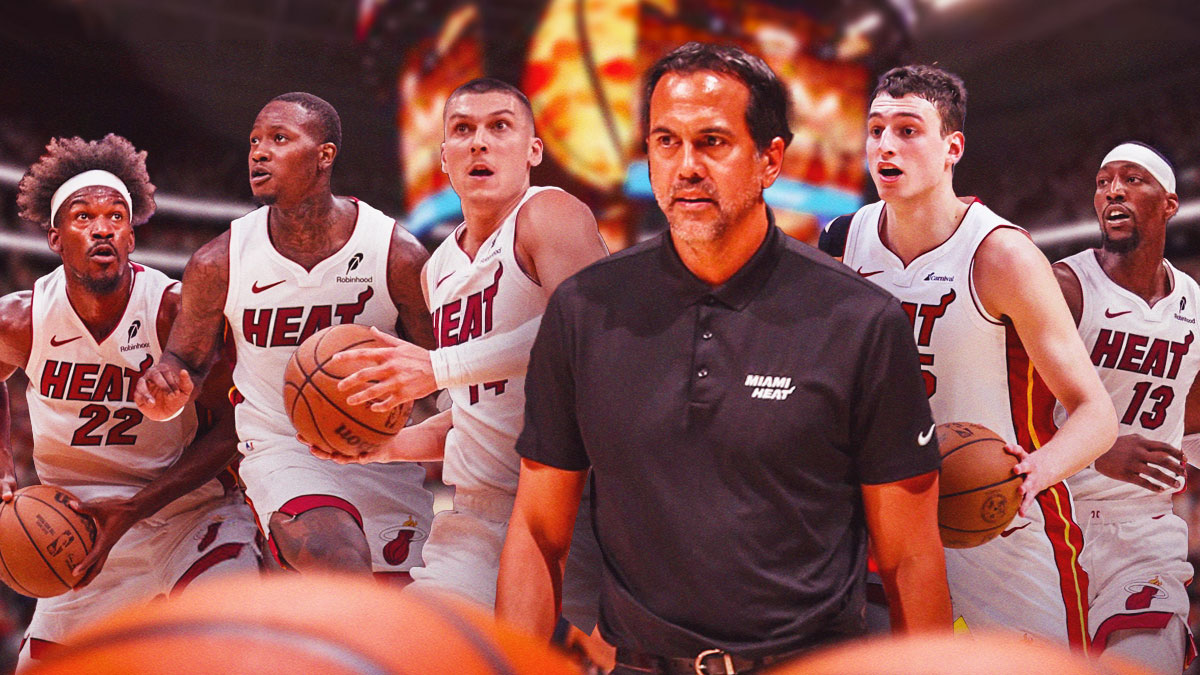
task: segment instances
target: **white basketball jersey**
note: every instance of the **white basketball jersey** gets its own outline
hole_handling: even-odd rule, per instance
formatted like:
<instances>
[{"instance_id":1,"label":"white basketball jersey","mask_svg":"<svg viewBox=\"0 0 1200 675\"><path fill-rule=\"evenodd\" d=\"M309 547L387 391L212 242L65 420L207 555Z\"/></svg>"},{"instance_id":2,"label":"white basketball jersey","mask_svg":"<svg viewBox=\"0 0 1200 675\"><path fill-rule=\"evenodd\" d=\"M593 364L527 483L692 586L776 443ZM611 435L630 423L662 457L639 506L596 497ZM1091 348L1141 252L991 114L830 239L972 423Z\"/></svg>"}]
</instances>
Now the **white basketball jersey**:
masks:
<instances>
[{"instance_id":1,"label":"white basketball jersey","mask_svg":"<svg viewBox=\"0 0 1200 675\"><path fill-rule=\"evenodd\" d=\"M1171 292L1151 307L1143 299L1112 281L1100 266L1091 248L1060 261L1070 267L1080 282L1083 302L1078 330L1105 387L1112 398L1120 426L1120 435L1135 434L1179 448L1183 437L1186 397L1200 367L1200 344L1194 344L1197 333L1197 303L1200 298L1200 285L1164 260L1172 285ZM1077 500L1144 498L1157 494L1139 486L1105 477L1090 466L1067 480ZM1061 419L1065 414L1060 408L1056 411Z\"/></svg>"},{"instance_id":2,"label":"white basketball jersey","mask_svg":"<svg viewBox=\"0 0 1200 675\"><path fill-rule=\"evenodd\" d=\"M484 340L513 330L544 313L548 298L543 289L526 275L517 262L514 248L517 214L528 198L550 187L531 187L493 234L482 244L473 261L460 247L457 239L466 225L460 225L435 251L426 265L425 276L438 347L451 346L471 340ZM516 492L520 461L514 446L524 423L524 376L498 381L450 388L453 425L445 443L444 481L465 488L490 487Z\"/></svg>"},{"instance_id":3,"label":"white basketball jersey","mask_svg":"<svg viewBox=\"0 0 1200 675\"><path fill-rule=\"evenodd\" d=\"M1014 227L978 201L971 204L955 232L945 243L919 256L907 266L880 241L880 228L885 203L879 202L862 207L854 216L848 234L843 262L899 298L913 325L927 393L937 423L965 421L985 425L1010 443L1018 443L1031 452L1045 443L1053 432L1053 398L1035 373L1012 325L986 313L975 296L972 278L973 258L983 239L998 227Z\"/></svg>"},{"instance_id":4,"label":"white basketball jersey","mask_svg":"<svg viewBox=\"0 0 1200 675\"><path fill-rule=\"evenodd\" d=\"M33 460L41 482L65 487L82 500L130 497L172 465L193 436L197 425L194 408L189 404L181 415L165 423L144 419L133 402L133 391L139 377L162 357L156 327L162 296L176 282L158 271L132 263L133 275L131 295L119 323L108 336L97 342L72 307L67 295L64 271L61 266L35 283L32 300L32 347L26 371L30 381L27 398L34 440Z\"/></svg>"},{"instance_id":5,"label":"white basketball jersey","mask_svg":"<svg viewBox=\"0 0 1200 675\"><path fill-rule=\"evenodd\" d=\"M262 207L230 223L229 285L224 312L234 339L237 360L233 374L234 383L244 400L236 406L236 424L243 451L252 451L254 441L273 435L294 439L296 433L285 412L282 391L285 366L298 344L324 327L349 323L371 326L394 336L398 313L387 287L387 261L395 221L362 201L357 201L358 214L353 234L340 250L319 263L310 271L279 253L270 240L268 229L269 207Z\"/></svg>"}]
</instances>

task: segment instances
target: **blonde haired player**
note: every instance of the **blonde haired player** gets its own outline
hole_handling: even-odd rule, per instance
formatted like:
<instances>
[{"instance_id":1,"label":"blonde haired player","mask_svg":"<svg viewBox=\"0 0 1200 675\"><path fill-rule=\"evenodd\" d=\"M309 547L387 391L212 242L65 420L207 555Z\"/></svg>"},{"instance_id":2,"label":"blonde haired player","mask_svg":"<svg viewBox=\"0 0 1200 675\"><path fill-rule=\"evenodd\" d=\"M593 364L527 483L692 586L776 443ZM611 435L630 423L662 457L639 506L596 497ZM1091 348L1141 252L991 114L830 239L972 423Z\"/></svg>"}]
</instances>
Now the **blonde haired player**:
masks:
<instances>
[{"instance_id":1,"label":"blonde haired player","mask_svg":"<svg viewBox=\"0 0 1200 675\"><path fill-rule=\"evenodd\" d=\"M880 200L833 222L822 237L822 248L843 258L843 262L900 299L912 322L935 421L966 421L985 425L1004 438L1019 461L1013 471L1025 475L1019 516L996 539L972 549L946 549L947 575L958 628L1002 628L1087 648L1087 577L1079 562L1083 541L1073 516L1069 491L1063 482L1110 446L1117 433L1113 409L1077 335L1047 260L1024 232L973 199L959 200L952 185L954 167L965 151L966 91L957 76L929 66L907 66L884 73L872 97L867 123L866 157ZM1056 397L1072 415L1055 434L1052 416Z\"/></svg>"},{"instance_id":2,"label":"blonde haired player","mask_svg":"<svg viewBox=\"0 0 1200 675\"><path fill-rule=\"evenodd\" d=\"M1192 395L1200 368L1200 344L1196 344L1200 285L1163 259L1167 224L1178 208L1175 174L1170 164L1156 149L1131 141L1116 146L1103 159L1096 175L1093 205L1101 229L1102 245L1060 260L1053 267L1085 345L1119 415L1120 435L1113 447L1069 480L1087 543L1084 561L1090 575L1092 650L1102 658L1111 653L1154 668L1155 672L1180 672L1194 652L1187 624L1190 605L1186 588L1194 572L1188 561L1187 523L1172 513L1172 494L1183 489L1185 413L1200 408L1200 397Z\"/></svg>"},{"instance_id":3,"label":"blonde haired player","mask_svg":"<svg viewBox=\"0 0 1200 675\"><path fill-rule=\"evenodd\" d=\"M66 488L80 500L71 507L96 519L97 545L75 568L83 577L79 588L38 602L20 653L21 668L38 659L42 651L79 627L125 605L183 592L198 577L257 570L259 559L253 516L228 472L217 478L236 454L231 411L225 396L228 378L215 377L196 402L168 422L147 421L133 404L133 383L162 356L166 335L180 308L179 284L155 270L128 261L134 246L134 226L147 221L156 209L144 157L126 139L112 134L91 143L78 138L54 139L17 186L21 218L44 227L50 248L62 257L62 266L36 281L34 289L0 297L0 381L22 367L30 379L27 398L34 439L33 457L40 481ZM12 452L6 436L0 440L1 491L6 502L15 487ZM7 389L0 412L0 428L8 429ZM197 412L204 412L205 422L198 431Z\"/></svg>"},{"instance_id":4,"label":"blonde haired player","mask_svg":"<svg viewBox=\"0 0 1200 675\"><path fill-rule=\"evenodd\" d=\"M440 386L449 389L452 408L398 434L394 442L355 460L364 462L402 460L445 460L444 479L455 487L454 510L437 514L425 553L425 567L413 570L414 584L451 590L490 607L494 606L499 560L516 491L520 462L514 447L524 421L524 382L529 353L549 297L561 281L607 253L590 210L576 198L556 188L530 187L530 169L542 161L542 141L535 136L532 112L523 93L504 82L483 77L458 87L445 102L442 167L461 200L465 221L437 248L424 269L423 286L433 316L438 347L430 352L394 339L392 348L343 352L334 360L363 367L338 386L353 392L350 403L380 399L379 409L427 394ZM600 564L586 506L576 522L575 544L565 572L563 616L586 633L595 625Z\"/></svg>"}]
</instances>

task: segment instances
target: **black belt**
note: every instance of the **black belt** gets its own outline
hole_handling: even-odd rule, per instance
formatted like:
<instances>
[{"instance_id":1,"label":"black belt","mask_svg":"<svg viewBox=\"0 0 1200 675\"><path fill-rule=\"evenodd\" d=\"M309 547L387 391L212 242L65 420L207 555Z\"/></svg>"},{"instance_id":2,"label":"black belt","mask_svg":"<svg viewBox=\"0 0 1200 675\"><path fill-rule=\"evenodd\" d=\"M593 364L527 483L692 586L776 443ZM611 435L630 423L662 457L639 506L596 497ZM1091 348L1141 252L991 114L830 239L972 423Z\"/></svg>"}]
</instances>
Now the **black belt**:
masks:
<instances>
[{"instance_id":1,"label":"black belt","mask_svg":"<svg viewBox=\"0 0 1200 675\"><path fill-rule=\"evenodd\" d=\"M803 650L792 651L784 654L753 658L738 656L719 649L710 649L701 652L694 657L667 657L637 652L630 650L619 648L616 654L617 664L661 675L723 675L752 674L763 668L785 661L799 655Z\"/></svg>"}]
</instances>

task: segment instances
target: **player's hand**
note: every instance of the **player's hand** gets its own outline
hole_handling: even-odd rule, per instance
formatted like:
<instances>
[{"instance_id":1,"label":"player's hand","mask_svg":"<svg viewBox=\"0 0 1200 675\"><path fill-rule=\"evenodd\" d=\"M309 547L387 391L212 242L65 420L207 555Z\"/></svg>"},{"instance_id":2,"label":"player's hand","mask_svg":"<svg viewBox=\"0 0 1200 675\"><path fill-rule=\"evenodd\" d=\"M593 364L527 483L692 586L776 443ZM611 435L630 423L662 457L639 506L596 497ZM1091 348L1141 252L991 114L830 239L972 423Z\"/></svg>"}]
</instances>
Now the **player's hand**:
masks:
<instances>
[{"instance_id":1,"label":"player's hand","mask_svg":"<svg viewBox=\"0 0 1200 675\"><path fill-rule=\"evenodd\" d=\"M82 588L90 584L101 571L111 550L121 538L141 518L131 500L121 499L104 499L85 503L73 499L68 502L68 506L80 514L91 517L95 521L97 528L97 536L95 544L90 552L73 570L73 574L83 574L82 578L75 588Z\"/></svg>"},{"instance_id":2,"label":"player's hand","mask_svg":"<svg viewBox=\"0 0 1200 675\"><path fill-rule=\"evenodd\" d=\"M1157 493L1182 487L1185 458L1182 450L1165 443L1147 439L1138 434L1118 436L1112 448L1095 460L1095 469L1102 475L1143 487Z\"/></svg>"},{"instance_id":3,"label":"player's hand","mask_svg":"<svg viewBox=\"0 0 1200 675\"><path fill-rule=\"evenodd\" d=\"M429 351L400 339L382 332L372 326L372 335L390 346L346 350L335 355L330 362L331 366L355 371L337 384L341 392L353 392L346 400L351 405L370 404L371 409L377 412L385 412L406 402L418 399L434 392L437 388Z\"/></svg>"},{"instance_id":4,"label":"player's hand","mask_svg":"<svg viewBox=\"0 0 1200 675\"><path fill-rule=\"evenodd\" d=\"M177 369L161 363L149 369L139 380L134 391L134 401L140 412L148 418L158 421L168 420L182 409L190 400L194 387L190 374L185 368Z\"/></svg>"},{"instance_id":5,"label":"player's hand","mask_svg":"<svg viewBox=\"0 0 1200 675\"><path fill-rule=\"evenodd\" d=\"M1041 468L1039 455L1026 452L1023 448L1015 444L1006 444L1004 450L1018 459L1012 470L1014 474L1024 476L1019 492L1022 501L1018 511L1020 516L1025 517L1034 504L1037 495L1049 487L1053 483L1047 483L1044 476L1046 471Z\"/></svg>"}]
</instances>

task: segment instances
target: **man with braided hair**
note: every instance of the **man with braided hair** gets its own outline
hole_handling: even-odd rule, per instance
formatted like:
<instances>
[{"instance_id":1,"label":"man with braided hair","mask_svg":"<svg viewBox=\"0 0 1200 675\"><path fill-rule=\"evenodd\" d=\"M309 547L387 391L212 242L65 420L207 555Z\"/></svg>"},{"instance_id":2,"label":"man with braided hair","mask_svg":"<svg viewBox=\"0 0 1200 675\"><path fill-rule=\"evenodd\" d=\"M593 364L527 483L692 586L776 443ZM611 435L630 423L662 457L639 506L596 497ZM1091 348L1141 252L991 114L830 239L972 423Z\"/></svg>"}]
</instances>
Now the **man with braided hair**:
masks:
<instances>
[{"instance_id":1,"label":"man with braided hair","mask_svg":"<svg viewBox=\"0 0 1200 675\"><path fill-rule=\"evenodd\" d=\"M160 272L129 261L134 245L134 226L146 222L155 211L154 190L145 168L145 155L122 137L110 134L100 141L55 138L17 186L20 217L45 229L49 247L61 256L62 265L36 282L33 290L13 293L0 299L0 429L8 426L6 379L20 367L30 380L27 397L34 438L33 459L41 482L64 487L77 497L69 506L96 519L97 544L75 569L84 576L75 591L39 600L21 650L19 666L28 666L45 649L79 626L128 603L181 593L197 576L258 569L259 557L252 514L225 468L237 452L231 410L220 378L212 378L197 400L172 421L146 420L133 403L133 385L162 356L162 346L180 307L180 285ZM10 502L16 485L11 445L0 437L0 498Z\"/></svg>"}]
</instances>

